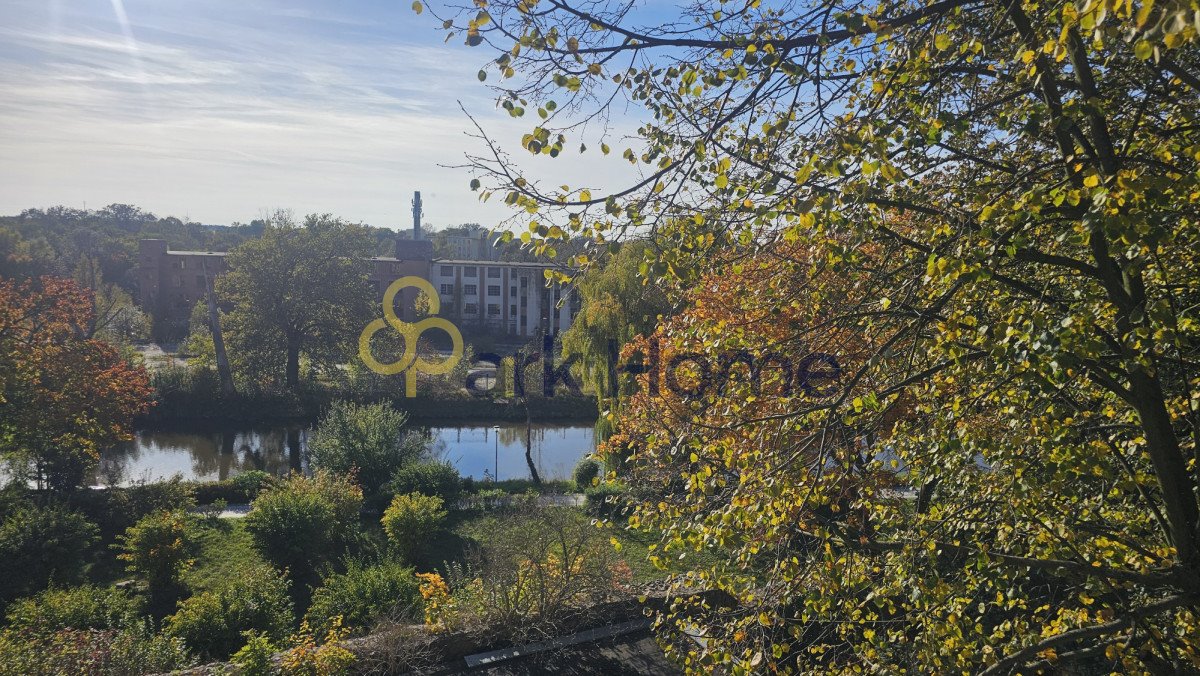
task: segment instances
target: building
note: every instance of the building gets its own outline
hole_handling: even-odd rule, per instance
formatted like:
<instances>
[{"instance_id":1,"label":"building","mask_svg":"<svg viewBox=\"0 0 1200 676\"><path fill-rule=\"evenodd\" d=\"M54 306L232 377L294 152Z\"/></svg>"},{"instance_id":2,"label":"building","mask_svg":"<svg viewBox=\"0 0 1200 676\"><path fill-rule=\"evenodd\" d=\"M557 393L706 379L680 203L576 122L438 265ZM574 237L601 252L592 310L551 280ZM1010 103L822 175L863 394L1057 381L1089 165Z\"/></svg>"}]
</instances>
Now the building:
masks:
<instances>
[{"instance_id":1,"label":"building","mask_svg":"<svg viewBox=\"0 0 1200 676\"><path fill-rule=\"evenodd\" d=\"M529 338L566 331L580 310L580 300L573 287L556 283L547 287L545 274L548 264L474 259L434 259L432 242L421 238L419 223L419 192L414 203L414 239L397 239L393 256L364 259L369 285L380 301L389 285L401 277L416 276L429 281L438 292L441 305L439 315L452 321L461 331L485 333L503 338ZM139 242L139 305L153 316L161 332L177 335L185 334L192 307L205 295L206 275L216 276L228 269L224 252L171 251L164 240L146 239ZM397 313L402 319L413 320L416 288L405 289L397 303Z\"/></svg>"},{"instance_id":2,"label":"building","mask_svg":"<svg viewBox=\"0 0 1200 676\"><path fill-rule=\"evenodd\" d=\"M476 261L497 260L499 256L499 249L495 246L501 235L497 233L491 233L488 229L475 225L465 227L462 233L441 232L436 235L444 240L446 249L450 252L451 258Z\"/></svg>"}]
</instances>

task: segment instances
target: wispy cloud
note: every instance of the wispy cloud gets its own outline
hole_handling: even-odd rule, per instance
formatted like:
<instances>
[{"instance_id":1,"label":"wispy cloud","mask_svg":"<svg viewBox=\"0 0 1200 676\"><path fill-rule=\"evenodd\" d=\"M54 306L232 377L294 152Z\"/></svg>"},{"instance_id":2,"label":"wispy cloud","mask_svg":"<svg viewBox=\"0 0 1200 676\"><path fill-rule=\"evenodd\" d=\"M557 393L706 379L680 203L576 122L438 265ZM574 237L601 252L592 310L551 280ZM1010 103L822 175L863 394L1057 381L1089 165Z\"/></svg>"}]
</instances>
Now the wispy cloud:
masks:
<instances>
[{"instance_id":1,"label":"wispy cloud","mask_svg":"<svg viewBox=\"0 0 1200 676\"><path fill-rule=\"evenodd\" d=\"M333 213L387 227L406 225L410 191L421 188L426 196L428 218L435 223L494 222L510 214L501 206L476 202L465 173L438 165L460 163L464 153L482 148L464 133L471 127L456 103L461 100L493 133L513 146L529 125L496 111L489 92L474 79L482 54L445 46L429 24L383 9L331 16L329 8L227 0L199 3L164 0L97 0L69 8L27 0L12 0L0 9L0 131L0 214L59 203L99 205L117 201L135 203L158 213L185 215L207 222L245 221L275 207ZM557 183L568 180L597 186L623 173L621 160L570 162L562 158L544 169Z\"/></svg>"}]
</instances>

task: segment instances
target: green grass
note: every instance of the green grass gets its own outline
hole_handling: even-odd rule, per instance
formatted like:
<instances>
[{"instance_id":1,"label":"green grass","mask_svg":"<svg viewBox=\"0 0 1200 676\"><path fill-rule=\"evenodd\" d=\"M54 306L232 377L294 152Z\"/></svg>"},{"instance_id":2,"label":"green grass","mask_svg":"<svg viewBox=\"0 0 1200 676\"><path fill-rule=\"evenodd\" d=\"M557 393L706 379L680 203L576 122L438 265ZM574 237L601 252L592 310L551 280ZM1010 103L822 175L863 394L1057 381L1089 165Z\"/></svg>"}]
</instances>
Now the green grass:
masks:
<instances>
[{"instance_id":1,"label":"green grass","mask_svg":"<svg viewBox=\"0 0 1200 676\"><path fill-rule=\"evenodd\" d=\"M245 529L241 519L221 519L214 522L206 522L198 528L198 539L200 543L200 554L196 557L194 566L184 575L184 581L194 593L215 589L222 585L224 581L235 578L243 570L267 564L254 549L250 535Z\"/></svg>"}]
</instances>

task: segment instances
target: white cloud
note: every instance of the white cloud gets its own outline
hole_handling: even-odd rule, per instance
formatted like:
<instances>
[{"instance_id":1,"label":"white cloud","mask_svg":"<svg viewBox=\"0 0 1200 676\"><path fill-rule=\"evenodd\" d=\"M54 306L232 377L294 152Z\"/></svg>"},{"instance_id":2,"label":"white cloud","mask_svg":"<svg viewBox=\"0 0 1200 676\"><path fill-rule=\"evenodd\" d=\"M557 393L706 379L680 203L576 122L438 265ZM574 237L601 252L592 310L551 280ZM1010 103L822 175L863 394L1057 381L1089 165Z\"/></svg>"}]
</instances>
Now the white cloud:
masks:
<instances>
[{"instance_id":1,"label":"white cloud","mask_svg":"<svg viewBox=\"0 0 1200 676\"><path fill-rule=\"evenodd\" d=\"M332 23L322 14L303 9L269 8L258 28L224 12L191 15L192 4L166 3L158 14L128 3L136 54L114 25L56 11L46 24L25 16L0 28L0 126L0 199L0 213L12 213L35 205L130 202L161 214L174 214L214 223L247 220L276 207L332 213L382 226L406 226L411 190L422 189L428 220L440 225L469 221L493 223L511 213L498 203L480 205L467 187L469 174L439 165L460 164L465 152L481 152L481 144L464 134L471 126L456 104L460 99L506 147L519 149L519 137L533 124L495 110L488 91L474 79L482 56L411 31L353 33L382 22L356 15ZM534 176L598 188L616 184L629 166L615 156L601 160L594 151L583 158L528 162ZM311 29L295 33L271 23L270 17L301 21ZM327 29L331 24L352 32L348 37Z\"/></svg>"}]
</instances>

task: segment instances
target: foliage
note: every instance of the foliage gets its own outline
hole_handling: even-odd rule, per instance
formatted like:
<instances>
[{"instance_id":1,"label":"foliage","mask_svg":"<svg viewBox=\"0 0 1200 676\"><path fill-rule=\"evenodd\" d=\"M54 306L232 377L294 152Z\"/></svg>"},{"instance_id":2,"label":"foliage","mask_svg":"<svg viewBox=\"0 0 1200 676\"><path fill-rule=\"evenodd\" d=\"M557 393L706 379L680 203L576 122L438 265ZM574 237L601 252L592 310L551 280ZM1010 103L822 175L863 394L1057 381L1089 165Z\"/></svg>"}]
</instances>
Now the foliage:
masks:
<instances>
[{"instance_id":1,"label":"foliage","mask_svg":"<svg viewBox=\"0 0 1200 676\"><path fill-rule=\"evenodd\" d=\"M245 470L228 479L217 481L197 482L193 484L197 504L209 504L222 499L229 503L248 503L253 501L258 495L275 481L275 477L269 473L261 470Z\"/></svg>"},{"instance_id":2,"label":"foliage","mask_svg":"<svg viewBox=\"0 0 1200 676\"><path fill-rule=\"evenodd\" d=\"M150 330L150 319L134 304L131 295L115 284L106 281L98 259L91 255L83 255L74 268L73 278L80 286L91 291L93 304L90 323L83 328L85 337L96 337L116 345L126 345L148 339Z\"/></svg>"},{"instance_id":3,"label":"foliage","mask_svg":"<svg viewBox=\"0 0 1200 676\"><path fill-rule=\"evenodd\" d=\"M591 457L583 457L577 464L573 471L572 477L577 490L585 490L593 486L599 477L601 469L600 463Z\"/></svg>"},{"instance_id":4,"label":"foliage","mask_svg":"<svg viewBox=\"0 0 1200 676\"><path fill-rule=\"evenodd\" d=\"M575 510L563 508L534 509L499 521L494 532L468 555L466 563L449 563L447 580L436 574L419 574L427 624L436 630L485 629L517 641L552 632L555 623L589 610L597 604L628 594L627 586L632 576L627 564L619 560L604 534Z\"/></svg>"},{"instance_id":5,"label":"foliage","mask_svg":"<svg viewBox=\"0 0 1200 676\"><path fill-rule=\"evenodd\" d=\"M307 447L314 467L341 474L355 473L367 495L374 495L396 471L413 462L424 453L428 441L425 436L405 429L408 423L408 415L385 402L361 405L345 401L336 401L329 409L318 425Z\"/></svg>"},{"instance_id":6,"label":"foliage","mask_svg":"<svg viewBox=\"0 0 1200 676\"><path fill-rule=\"evenodd\" d=\"M184 511L161 511L144 517L126 531L119 539L119 544L113 546L120 549L119 559L127 562L127 569L144 577L152 590L168 589L178 584L184 572L192 566L198 549L194 519Z\"/></svg>"},{"instance_id":7,"label":"foliage","mask_svg":"<svg viewBox=\"0 0 1200 676\"><path fill-rule=\"evenodd\" d=\"M247 570L218 589L207 591L187 599L180 604L177 612L165 620L165 631L172 636L182 639L189 648L204 657L224 660L244 645L243 632L255 630L277 643L285 639L293 626L294 615L289 593L289 583L268 567L263 566Z\"/></svg>"},{"instance_id":8,"label":"foliage","mask_svg":"<svg viewBox=\"0 0 1200 676\"><path fill-rule=\"evenodd\" d=\"M628 496L628 487L619 482L604 481L584 489L586 505L589 512L598 515L610 516L625 513L627 508L625 503Z\"/></svg>"},{"instance_id":9,"label":"foliage","mask_svg":"<svg viewBox=\"0 0 1200 676\"><path fill-rule=\"evenodd\" d=\"M443 509L443 501L440 497L423 495L419 493L409 493L395 496L380 520L390 542L397 552L406 560L410 560L422 550L427 540L441 529L448 513Z\"/></svg>"},{"instance_id":10,"label":"foliage","mask_svg":"<svg viewBox=\"0 0 1200 676\"><path fill-rule=\"evenodd\" d=\"M294 580L305 583L314 580L317 567L324 562L335 560L356 531L363 492L351 479L319 470L311 478L295 474L269 488L254 501L250 513L244 518L244 528L251 534L256 549L277 568L289 571Z\"/></svg>"},{"instance_id":11,"label":"foliage","mask_svg":"<svg viewBox=\"0 0 1200 676\"><path fill-rule=\"evenodd\" d=\"M272 658L276 649L270 638L264 634L255 630L248 630L242 633L246 640L246 644L230 657L230 662L237 666L243 676L270 676L273 670Z\"/></svg>"},{"instance_id":12,"label":"foliage","mask_svg":"<svg viewBox=\"0 0 1200 676\"><path fill-rule=\"evenodd\" d=\"M217 280L215 290L219 297L231 306L224 323L231 361L241 376L255 383L280 378L294 392L300 385L300 359L332 369L353 353L358 335L373 316L372 298L359 260L374 255L375 245L366 229L325 215L310 215L301 226L282 213L265 225L260 238L242 243L226 257L230 270Z\"/></svg>"},{"instance_id":13,"label":"foliage","mask_svg":"<svg viewBox=\"0 0 1200 676\"><path fill-rule=\"evenodd\" d=\"M283 655L281 663L282 673L286 676L340 676L348 673L355 660L355 656L342 646L342 641L347 635L347 630L341 628L340 618L334 618L333 624L319 644L305 620L302 624L300 631L292 640L294 646Z\"/></svg>"},{"instance_id":14,"label":"foliage","mask_svg":"<svg viewBox=\"0 0 1200 676\"><path fill-rule=\"evenodd\" d=\"M193 666L196 662L178 639L155 633L147 621L121 629L63 629L52 632L21 631L10 629L0 632L0 676L58 676L64 674L87 674L97 676L135 676L148 673L164 673Z\"/></svg>"},{"instance_id":15,"label":"foliage","mask_svg":"<svg viewBox=\"0 0 1200 676\"><path fill-rule=\"evenodd\" d=\"M60 584L73 582L82 577L89 549L96 540L97 527L79 514L59 505L46 506L24 505L6 515L0 526L0 603L39 591L52 581Z\"/></svg>"},{"instance_id":16,"label":"foliage","mask_svg":"<svg viewBox=\"0 0 1200 676\"><path fill-rule=\"evenodd\" d=\"M135 625L141 612L141 603L124 590L86 585L78 587L48 589L32 597L16 601L8 608L6 617L9 628L15 631L28 631L40 634L49 633L64 629L86 630L91 629L121 629Z\"/></svg>"},{"instance_id":17,"label":"foliage","mask_svg":"<svg viewBox=\"0 0 1200 676\"><path fill-rule=\"evenodd\" d=\"M81 328L94 321L93 295L70 280L44 277L23 282L0 279L0 454L16 477L31 477L40 485L64 492L79 487L98 460L100 449L130 436L133 418L149 409L150 393L146 369L130 366L111 345L85 336Z\"/></svg>"},{"instance_id":18,"label":"foliage","mask_svg":"<svg viewBox=\"0 0 1200 676\"><path fill-rule=\"evenodd\" d=\"M385 490L396 495L415 493L441 498L444 504L451 506L456 505L462 493L462 479L458 471L451 463L430 461L412 464L402 468L394 474Z\"/></svg>"},{"instance_id":19,"label":"foliage","mask_svg":"<svg viewBox=\"0 0 1200 676\"><path fill-rule=\"evenodd\" d=\"M718 552L721 566L698 566L674 579L677 590L711 589L730 595L729 613L681 602L658 617L666 644L685 628L705 634L705 650L686 643L678 659L694 671L951 671L997 673L1090 666L1107 671L1157 671L1197 662L1200 553L1197 454L1200 156L1198 34L1191 2L919 0L896 3L692 3L677 13L641 11L627 4L493 0L483 9L452 4L430 11L450 30L500 53L480 75L504 78L502 105L515 117L539 111L521 146L535 156L559 156L586 131L576 120L642 108L638 139L622 152L639 178L606 194L533 181L490 138L472 187L502 197L529 221L525 242L542 253L577 235L592 241L577 265L631 231L654 242L643 267L687 313L656 332L665 358L738 356L783 353L808 377L813 353L835 355L842 368L825 370L820 388L806 379L731 377L703 390L699 364L681 365L694 394L646 396L622 412L612 453L634 449L631 484L657 491L636 513L638 525L663 532L659 558Z\"/></svg>"},{"instance_id":20,"label":"foliage","mask_svg":"<svg viewBox=\"0 0 1200 676\"><path fill-rule=\"evenodd\" d=\"M400 620L409 617L419 605L418 583L412 568L395 561L387 560L372 564L357 560L348 562L345 573L327 575L322 581L322 585L314 593L306 619L319 635L333 629L336 621L340 621L347 630L359 633L369 631L381 620Z\"/></svg>"},{"instance_id":21,"label":"foliage","mask_svg":"<svg viewBox=\"0 0 1200 676\"><path fill-rule=\"evenodd\" d=\"M73 496L73 501L86 516L98 523L103 538L107 540L120 534L146 516L163 511L187 511L196 505L194 486L177 475L165 481L140 481L127 486L111 486L102 491L90 491Z\"/></svg>"},{"instance_id":22,"label":"foliage","mask_svg":"<svg viewBox=\"0 0 1200 676\"><path fill-rule=\"evenodd\" d=\"M667 298L659 286L651 283L639 274L639 267L649 250L649 242L633 241L618 248L616 253L606 259L604 263L587 271L578 282L578 289L582 301L581 311L563 335L562 344L564 359L576 354L579 358L583 384L591 388L601 400L611 401L617 393L615 383L611 381L612 358L635 336L648 333L654 328L660 315L668 314L670 309Z\"/></svg>"}]
</instances>

